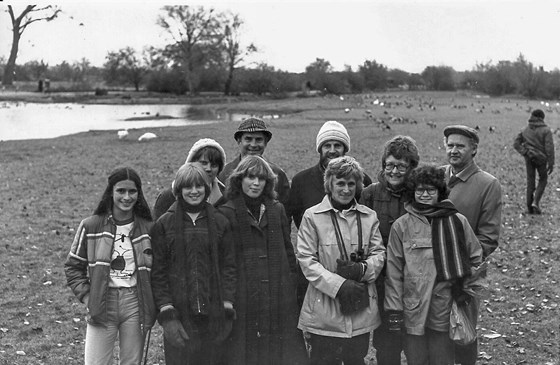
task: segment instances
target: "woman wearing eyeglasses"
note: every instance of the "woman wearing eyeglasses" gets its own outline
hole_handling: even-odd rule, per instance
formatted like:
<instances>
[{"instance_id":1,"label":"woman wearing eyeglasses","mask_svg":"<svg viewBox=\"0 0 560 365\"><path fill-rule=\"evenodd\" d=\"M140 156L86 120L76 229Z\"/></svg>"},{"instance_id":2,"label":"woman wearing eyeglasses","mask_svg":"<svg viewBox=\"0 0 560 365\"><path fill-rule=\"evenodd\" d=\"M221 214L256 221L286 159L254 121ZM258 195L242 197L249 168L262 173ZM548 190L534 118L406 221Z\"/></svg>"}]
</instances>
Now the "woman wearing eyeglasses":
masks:
<instances>
[{"instance_id":1,"label":"woman wearing eyeglasses","mask_svg":"<svg viewBox=\"0 0 560 365\"><path fill-rule=\"evenodd\" d=\"M119 335L120 364L141 364L145 336L155 321L155 306L151 289L150 274L153 259L151 241L149 233L152 226L151 214L143 194L141 180L137 173L131 168L123 167L115 170L109 175L107 186L99 203L92 216L83 220L78 228L65 264L65 271L68 284L78 299L87 306L88 313L85 346L85 364L111 364L113 360L113 352L116 339Z\"/></svg>"},{"instance_id":2,"label":"woman wearing eyeglasses","mask_svg":"<svg viewBox=\"0 0 560 365\"><path fill-rule=\"evenodd\" d=\"M381 170L377 176L378 182L366 187L361 195L360 203L374 210L379 220L379 228L383 241L384 246L387 247L390 230L394 221L405 213L404 204L407 199L405 192L405 182L411 170L418 166L419 160L419 153L415 142L411 137L399 135L386 142L381 159ZM378 304L382 320L382 324L374 331L373 344L376 349L376 360L379 365L401 365L402 342L400 334L389 332L387 325L387 317L383 308L384 299L385 271L385 266L376 281L378 297Z\"/></svg>"},{"instance_id":3,"label":"woman wearing eyeglasses","mask_svg":"<svg viewBox=\"0 0 560 365\"><path fill-rule=\"evenodd\" d=\"M431 165L416 168L411 173L406 187L415 195L411 201L405 204L406 214L396 220L391 228L387 250L387 265L385 287L385 309L387 313L389 330L398 333L403 329L404 335L404 351L409 365L445 365L454 364L454 347L449 335L450 314L453 298L460 305L471 298L462 291L464 281L471 276L472 269L482 263L482 249L466 218L458 212L451 201L447 199L448 193L443 170Z\"/></svg>"}]
</instances>

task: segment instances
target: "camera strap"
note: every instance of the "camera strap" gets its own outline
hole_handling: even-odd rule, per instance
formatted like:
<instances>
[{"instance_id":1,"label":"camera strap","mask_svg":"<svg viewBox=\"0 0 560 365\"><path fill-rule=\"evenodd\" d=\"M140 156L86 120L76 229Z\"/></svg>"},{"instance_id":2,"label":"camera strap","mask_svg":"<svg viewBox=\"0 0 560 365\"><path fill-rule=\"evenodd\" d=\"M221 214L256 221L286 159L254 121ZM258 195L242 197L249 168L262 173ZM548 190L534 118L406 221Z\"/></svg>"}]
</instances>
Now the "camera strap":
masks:
<instances>
[{"instance_id":1,"label":"camera strap","mask_svg":"<svg viewBox=\"0 0 560 365\"><path fill-rule=\"evenodd\" d=\"M342 259L348 261L349 259L347 251L343 240L342 235L335 211L331 209L330 214L331 218L334 228L338 246ZM361 217L359 211L356 210L356 214L358 230L358 252L362 251L363 241L362 232Z\"/></svg>"}]
</instances>

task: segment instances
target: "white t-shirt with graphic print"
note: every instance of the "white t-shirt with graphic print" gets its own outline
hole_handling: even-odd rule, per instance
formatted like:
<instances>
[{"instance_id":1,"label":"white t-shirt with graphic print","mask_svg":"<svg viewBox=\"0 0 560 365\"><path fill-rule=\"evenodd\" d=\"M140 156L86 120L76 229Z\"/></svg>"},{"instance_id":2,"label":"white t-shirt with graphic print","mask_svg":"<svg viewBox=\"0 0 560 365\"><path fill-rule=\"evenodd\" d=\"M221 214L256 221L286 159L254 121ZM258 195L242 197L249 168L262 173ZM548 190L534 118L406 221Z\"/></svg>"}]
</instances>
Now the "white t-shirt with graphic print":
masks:
<instances>
[{"instance_id":1,"label":"white t-shirt with graphic print","mask_svg":"<svg viewBox=\"0 0 560 365\"><path fill-rule=\"evenodd\" d=\"M136 286L136 266L130 235L134 222L122 225L117 225L111 261L110 277L109 286L112 287L132 287Z\"/></svg>"}]
</instances>

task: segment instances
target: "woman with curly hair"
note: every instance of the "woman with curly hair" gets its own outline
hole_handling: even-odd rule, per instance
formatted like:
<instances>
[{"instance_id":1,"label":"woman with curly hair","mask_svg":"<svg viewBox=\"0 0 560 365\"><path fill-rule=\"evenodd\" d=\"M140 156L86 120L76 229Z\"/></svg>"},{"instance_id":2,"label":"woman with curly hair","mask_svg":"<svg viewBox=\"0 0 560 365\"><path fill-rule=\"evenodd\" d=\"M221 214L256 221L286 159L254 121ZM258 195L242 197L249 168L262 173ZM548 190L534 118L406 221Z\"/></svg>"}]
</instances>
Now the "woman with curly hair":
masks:
<instances>
[{"instance_id":1,"label":"woman with curly hair","mask_svg":"<svg viewBox=\"0 0 560 365\"><path fill-rule=\"evenodd\" d=\"M107 187L93 215L80 223L65 264L65 270L68 284L78 299L87 306L88 315L85 345L85 364L112 364L115 340L119 335L120 360L121 364L140 364L142 357L145 336L154 323L156 312L152 294L150 272L152 264L152 254L151 239L149 233L152 226L151 214L143 194L141 181L136 171L128 167L115 169L109 176Z\"/></svg>"},{"instance_id":2,"label":"woman with curly hair","mask_svg":"<svg viewBox=\"0 0 560 365\"><path fill-rule=\"evenodd\" d=\"M378 182L372 184L365 188L361 195L360 202L375 211L379 220L379 228L383 241L384 246L387 247L391 226L395 220L406 213L404 206L408 196L406 192L406 181L412 170L418 166L419 160L419 155L416 143L411 137L399 135L392 138L385 143L381 161L381 171L377 174ZM384 267L380 275L375 282L378 296L378 304L382 320L381 326L376 329L373 336L373 344L376 350L376 360L379 365L401 365L402 336L398 333L388 331L385 311L383 309L385 294L384 290L386 271Z\"/></svg>"},{"instance_id":3,"label":"woman with curly hair","mask_svg":"<svg viewBox=\"0 0 560 365\"><path fill-rule=\"evenodd\" d=\"M413 197L405 206L407 213L396 220L392 225L387 250L387 274L385 284L385 310L388 315L388 326L390 331L399 332L404 329L404 351L409 365L447 365L454 364L454 346L449 334L450 313L453 299L460 305L472 299L464 292L466 279L472 284L476 283L470 278L474 268L482 263L482 249L466 218L458 212L451 201L447 199L448 193L443 170L431 165L426 165L416 168L411 172L407 185L407 189Z\"/></svg>"},{"instance_id":4,"label":"woman with curly hair","mask_svg":"<svg viewBox=\"0 0 560 365\"><path fill-rule=\"evenodd\" d=\"M284 206L276 200L275 184L276 177L270 165L261 156L245 156L226 182L226 197L229 201L218 208L230 221L233 231L238 276L235 306L238 320L234 321L231 337L227 340L227 364L301 364L305 362L305 354L302 335L297 329L298 310L295 280L296 261L290 237L290 225L285 213Z\"/></svg>"}]
</instances>

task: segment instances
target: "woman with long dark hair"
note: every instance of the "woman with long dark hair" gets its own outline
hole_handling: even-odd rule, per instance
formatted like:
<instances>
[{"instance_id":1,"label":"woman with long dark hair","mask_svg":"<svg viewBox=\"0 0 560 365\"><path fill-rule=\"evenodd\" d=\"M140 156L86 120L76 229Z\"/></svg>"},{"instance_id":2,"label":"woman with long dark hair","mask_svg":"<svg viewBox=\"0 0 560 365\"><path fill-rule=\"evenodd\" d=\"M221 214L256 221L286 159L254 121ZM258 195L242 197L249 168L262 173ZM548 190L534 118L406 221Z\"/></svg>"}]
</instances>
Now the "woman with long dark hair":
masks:
<instances>
[{"instance_id":1,"label":"woman with long dark hair","mask_svg":"<svg viewBox=\"0 0 560 365\"><path fill-rule=\"evenodd\" d=\"M132 365L141 364L145 336L155 322L155 307L152 294L150 272L153 260L150 233L152 225L150 211L143 194L141 181L136 171L127 167L115 169L108 177L108 184L100 201L92 216L85 219L80 223L65 264L65 270L68 284L78 299L87 306L88 313L85 346L85 364L111 364L115 342L118 334L120 353L120 363Z\"/></svg>"}]
</instances>

